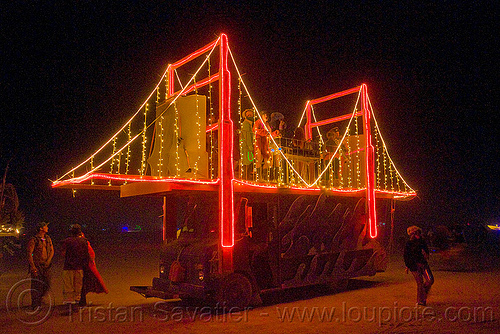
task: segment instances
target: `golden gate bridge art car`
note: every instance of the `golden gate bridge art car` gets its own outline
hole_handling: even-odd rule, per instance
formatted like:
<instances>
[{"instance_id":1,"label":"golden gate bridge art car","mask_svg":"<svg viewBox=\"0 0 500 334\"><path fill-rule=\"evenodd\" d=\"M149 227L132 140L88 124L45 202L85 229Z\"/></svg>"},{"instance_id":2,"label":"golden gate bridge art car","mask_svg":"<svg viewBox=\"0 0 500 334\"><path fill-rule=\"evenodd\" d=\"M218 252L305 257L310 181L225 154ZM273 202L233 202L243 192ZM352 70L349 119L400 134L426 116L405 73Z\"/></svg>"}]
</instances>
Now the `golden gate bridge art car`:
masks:
<instances>
[{"instance_id":1,"label":"golden gate bridge art car","mask_svg":"<svg viewBox=\"0 0 500 334\"><path fill-rule=\"evenodd\" d=\"M270 290L320 284L336 286L350 278L374 274L385 269L387 262L385 249L390 242L395 200L409 200L417 194L404 180L391 159L377 123L365 84L306 102L297 126L304 136L289 138L264 122L265 135L269 149L258 161L255 154L244 154L242 128L246 111L250 108L257 121L263 121L262 112L255 103L237 65L226 35L222 34L214 41L168 66L155 88L129 120L99 149L51 185L55 188L118 190L121 197L144 196L161 196L163 200L163 241L159 273L150 286L132 286L131 289L147 297L170 298L200 298L231 307L244 307L260 303L260 293ZM335 138L332 134L332 128L339 131Z\"/></svg>"}]
</instances>

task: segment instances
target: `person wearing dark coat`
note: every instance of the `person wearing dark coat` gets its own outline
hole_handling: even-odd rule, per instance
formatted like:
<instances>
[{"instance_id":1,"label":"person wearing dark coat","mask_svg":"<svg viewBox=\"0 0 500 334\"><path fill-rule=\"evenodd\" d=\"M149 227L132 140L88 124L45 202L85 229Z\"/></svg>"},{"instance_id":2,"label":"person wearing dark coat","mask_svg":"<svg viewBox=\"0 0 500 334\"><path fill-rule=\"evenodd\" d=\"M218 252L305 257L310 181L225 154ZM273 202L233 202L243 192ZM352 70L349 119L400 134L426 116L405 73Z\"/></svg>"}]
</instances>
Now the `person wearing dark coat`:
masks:
<instances>
[{"instance_id":1,"label":"person wearing dark coat","mask_svg":"<svg viewBox=\"0 0 500 334\"><path fill-rule=\"evenodd\" d=\"M407 230L410 239L406 244L404 252L404 260L406 267L406 272L411 271L417 284L417 304L426 306L427 296L434 281L433 275L427 260L429 256L429 250L425 241L422 236L422 230L416 226L410 226Z\"/></svg>"},{"instance_id":2,"label":"person wearing dark coat","mask_svg":"<svg viewBox=\"0 0 500 334\"><path fill-rule=\"evenodd\" d=\"M84 235L79 224L73 224L70 228L70 236L63 241L62 248L62 253L65 259L63 270L63 296L66 303L78 303L79 306L86 306L86 295L88 292L107 293L108 291L97 270L95 263L95 254L90 244Z\"/></svg>"},{"instance_id":3,"label":"person wearing dark coat","mask_svg":"<svg viewBox=\"0 0 500 334\"><path fill-rule=\"evenodd\" d=\"M66 303L79 303L83 281L83 274L84 268L89 261L89 257L87 244L87 240L84 238L79 224L73 224L70 228L70 236L63 240L61 252L64 258L63 276L63 298Z\"/></svg>"}]
</instances>

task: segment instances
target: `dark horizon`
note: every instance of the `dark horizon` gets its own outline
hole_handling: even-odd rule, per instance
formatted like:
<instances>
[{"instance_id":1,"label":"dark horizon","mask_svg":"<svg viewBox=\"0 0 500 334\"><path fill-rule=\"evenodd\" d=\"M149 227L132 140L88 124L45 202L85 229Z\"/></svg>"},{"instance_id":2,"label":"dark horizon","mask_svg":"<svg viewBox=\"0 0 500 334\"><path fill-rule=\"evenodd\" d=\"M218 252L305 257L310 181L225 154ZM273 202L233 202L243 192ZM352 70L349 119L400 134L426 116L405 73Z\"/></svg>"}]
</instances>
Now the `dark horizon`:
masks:
<instances>
[{"instance_id":1,"label":"dark horizon","mask_svg":"<svg viewBox=\"0 0 500 334\"><path fill-rule=\"evenodd\" d=\"M2 173L11 159L7 181L15 186L19 194L21 208L32 225L41 220L71 222L87 216L119 223L130 216L150 220L162 213L153 199L137 200L132 214L130 201L110 194L95 195L79 191L74 199L69 190L51 189L50 183L86 157L105 140L135 111L152 89L167 65L213 40L222 32L228 35L231 48L261 109L299 113L306 100L366 83L391 156L405 179L419 194L412 202L397 203L397 218L400 224L438 225L499 219L498 88L495 62L498 53L494 25L498 12L498 4L487 1L473 4L399 3L392 6L312 4L263 5L215 3L208 5L188 1L178 6L124 3L119 6L88 4L6 4L2 13L2 64L0 86L3 92L1 120L0 165Z\"/></svg>"}]
</instances>

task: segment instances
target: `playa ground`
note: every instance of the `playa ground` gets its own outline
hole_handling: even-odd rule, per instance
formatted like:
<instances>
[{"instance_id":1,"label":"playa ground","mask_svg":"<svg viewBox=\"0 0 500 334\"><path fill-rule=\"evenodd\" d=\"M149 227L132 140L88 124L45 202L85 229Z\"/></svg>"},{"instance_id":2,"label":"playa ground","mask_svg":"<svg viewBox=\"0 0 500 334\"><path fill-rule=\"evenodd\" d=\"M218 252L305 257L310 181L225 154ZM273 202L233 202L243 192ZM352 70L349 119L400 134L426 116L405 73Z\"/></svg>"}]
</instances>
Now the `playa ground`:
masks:
<instances>
[{"instance_id":1,"label":"playa ground","mask_svg":"<svg viewBox=\"0 0 500 334\"><path fill-rule=\"evenodd\" d=\"M263 296L263 306L230 312L216 311L204 306L180 301L165 301L154 298L147 299L129 290L129 285L150 285L158 270L159 240L130 232L110 238L96 238L93 243L98 268L109 289L109 294L88 294L88 307L69 311L67 305L62 305L62 259L57 253L52 268L52 289L41 312L33 313L26 306L29 297L24 292L29 288L27 270L24 258L2 259L0 271L0 327L4 333L65 333L69 332L88 333L192 333L255 333L259 332L278 333L493 333L500 332L500 258L484 248L472 248L462 244L456 245L447 251L432 253L430 262L436 279L426 307L416 306L416 286L412 274L406 274L401 254L397 252L391 255L387 270L372 277L362 277L350 280L347 289L341 292L335 292L320 286L269 293Z\"/></svg>"}]
</instances>

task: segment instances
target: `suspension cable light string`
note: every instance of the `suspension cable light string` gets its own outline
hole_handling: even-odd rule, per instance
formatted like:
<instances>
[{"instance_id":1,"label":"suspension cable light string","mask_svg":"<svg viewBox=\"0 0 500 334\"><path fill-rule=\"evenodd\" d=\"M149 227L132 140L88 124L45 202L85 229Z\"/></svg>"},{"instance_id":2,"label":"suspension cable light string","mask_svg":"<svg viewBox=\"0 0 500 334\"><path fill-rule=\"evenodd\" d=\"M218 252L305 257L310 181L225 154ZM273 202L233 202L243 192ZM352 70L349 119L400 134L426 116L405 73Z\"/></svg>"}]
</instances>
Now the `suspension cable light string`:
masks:
<instances>
[{"instance_id":1,"label":"suspension cable light string","mask_svg":"<svg viewBox=\"0 0 500 334\"><path fill-rule=\"evenodd\" d=\"M161 117L176 100L180 97L191 82L207 61L207 59L205 59L193 76L186 85L177 95L174 100L170 102L169 106L159 115L144 129L135 136L129 141L118 151L98 166L94 168L90 171L84 175L87 175L92 173L113 158L116 154L122 150L128 145L132 143L135 139L145 131ZM138 110L122 128L112 137L97 151L86 160L79 165L56 180L56 182L60 180L86 163L91 159L91 157L98 153L114 139L120 132L124 130L128 123L132 121L145 105L156 91L161 83L163 79L166 75L171 65L169 65L156 86L146 100L141 106ZM218 39L209 54L207 58L212 54L218 44Z\"/></svg>"},{"instance_id":2,"label":"suspension cable light string","mask_svg":"<svg viewBox=\"0 0 500 334\"><path fill-rule=\"evenodd\" d=\"M144 115L144 121L142 137L141 166L139 172L141 176L145 175L147 169L146 160L146 146L147 140L146 136L147 122L147 115L149 104L145 104Z\"/></svg>"},{"instance_id":3,"label":"suspension cable light string","mask_svg":"<svg viewBox=\"0 0 500 334\"><path fill-rule=\"evenodd\" d=\"M360 88L353 111L348 124L344 133L342 137L342 139L339 145L330 159L328 163L321 172L318 177L310 186L311 187L317 184L323 175L332 164L333 159L338 152L340 147L348 133L350 126L356 112L357 107L359 103L361 94L361 88ZM304 116L308 106L310 103L310 101L307 101L306 106L304 110L300 121L299 122L298 126L300 127L300 125ZM311 106L313 117L315 122L317 122L313 107ZM320 130L319 132L319 127L317 127L317 129L321 139L323 141ZM285 158L289 164L289 161ZM293 170L293 166L291 166L292 168Z\"/></svg>"},{"instance_id":4,"label":"suspension cable light string","mask_svg":"<svg viewBox=\"0 0 500 334\"><path fill-rule=\"evenodd\" d=\"M209 115L208 124L210 128L212 125L213 120L214 116L213 110L212 93L212 85L211 81L209 81L208 85L208 89L209 111ZM214 156L213 141L214 143L213 136L213 131L210 131L210 154L209 158L210 172L210 179L214 179L214 166L213 164ZM208 76L210 79L211 75L211 66L210 59L207 55L207 68Z\"/></svg>"},{"instance_id":5,"label":"suspension cable light string","mask_svg":"<svg viewBox=\"0 0 500 334\"><path fill-rule=\"evenodd\" d=\"M340 142L335 151L330 158L329 162L321 172L317 179L310 186L314 186L322 177L332 163L334 158L340 150L341 146L345 139L349 131L350 126L354 118L356 113L357 107L358 106L361 94L361 88L360 88L357 99L347 126L345 131Z\"/></svg>"},{"instance_id":6,"label":"suspension cable light string","mask_svg":"<svg viewBox=\"0 0 500 334\"><path fill-rule=\"evenodd\" d=\"M166 75L170 66L170 64L161 77L158 83L144 102L138 109L130 119L104 144L88 158L84 161L72 169L56 180L59 181L68 175L72 173L92 159L97 154L105 148L109 143L113 141L114 138L128 126L140 112L145 105L146 105L149 100L156 92L163 79ZM91 170L95 171L95 168Z\"/></svg>"},{"instance_id":7,"label":"suspension cable light string","mask_svg":"<svg viewBox=\"0 0 500 334\"><path fill-rule=\"evenodd\" d=\"M324 144L324 141L321 133L319 129L319 126L316 126L317 132L318 132L321 143ZM313 106L312 104L311 106L312 114L314 121L315 122L317 123L317 121L315 113Z\"/></svg>"},{"instance_id":8,"label":"suspension cable light string","mask_svg":"<svg viewBox=\"0 0 500 334\"><path fill-rule=\"evenodd\" d=\"M119 154L127 147L129 143L127 143L118 150L107 159L93 169L83 175L79 177L74 178L76 177L70 178L75 181L71 183L79 183L87 179L91 176L94 171L99 169L104 165L110 161L110 160L115 158L115 156ZM59 179L53 182L53 186L66 181L62 180ZM142 134L142 131L135 136L131 139L131 143L132 142Z\"/></svg>"},{"instance_id":9,"label":"suspension cable light string","mask_svg":"<svg viewBox=\"0 0 500 334\"><path fill-rule=\"evenodd\" d=\"M111 159L118 153L133 142L133 141L145 131L159 119L161 118L171 105L173 105L186 89L197 74L205 64L207 60L205 60L200 66L198 69L186 85L176 96L170 103L168 107L149 124L144 130L140 132L133 138L128 142L118 151L114 155L110 157L100 165L92 170L88 173L86 174L89 174L96 170L106 163ZM213 50L214 50L217 43L215 43L214 46L210 52L209 57Z\"/></svg>"},{"instance_id":10,"label":"suspension cable light string","mask_svg":"<svg viewBox=\"0 0 500 334\"><path fill-rule=\"evenodd\" d=\"M159 118L161 116L166 112L171 105L173 105L180 96L183 95L184 91L188 88L190 84L203 67L208 61L209 58L215 49L219 42L220 36L219 38L214 44L214 45L209 53L203 62L195 72L187 83L170 103L168 107L157 117L152 121L148 127L149 127L156 122Z\"/></svg>"},{"instance_id":11,"label":"suspension cable light string","mask_svg":"<svg viewBox=\"0 0 500 334\"><path fill-rule=\"evenodd\" d=\"M310 100L306 101L306 104L303 111L302 115L297 126L298 127L300 127L301 124L303 119L304 119L305 114L310 103Z\"/></svg>"},{"instance_id":12,"label":"suspension cable light string","mask_svg":"<svg viewBox=\"0 0 500 334\"><path fill-rule=\"evenodd\" d=\"M178 74L177 69L174 69L174 72L179 83L179 86L180 84L182 91L184 88L184 86L183 86L180 78Z\"/></svg>"},{"instance_id":13,"label":"suspension cable light string","mask_svg":"<svg viewBox=\"0 0 500 334\"><path fill-rule=\"evenodd\" d=\"M164 119L163 114L160 119L160 122L158 123L159 127L154 126L156 127L154 129L159 128L158 134L160 147L159 148L158 154L159 156L157 166L157 172L159 177L163 176L162 175L163 165L163 148L164 138L163 119ZM158 141L154 141L157 143L158 145Z\"/></svg>"},{"instance_id":14,"label":"suspension cable light string","mask_svg":"<svg viewBox=\"0 0 500 334\"><path fill-rule=\"evenodd\" d=\"M400 173L396 167L392 159L389 154L387 147L383 138L377 121L373 109L369 96L367 96L368 104L370 108L370 111L378 131L381 140L384 147L384 151L385 151L389 159L390 163L391 164L398 175L408 189L410 189L410 192L415 192L415 190L409 186Z\"/></svg>"},{"instance_id":15,"label":"suspension cable light string","mask_svg":"<svg viewBox=\"0 0 500 334\"><path fill-rule=\"evenodd\" d=\"M326 171L326 170L332 162L334 157L337 153L339 149L340 145L336 149L335 153L330 160L328 165L324 168L319 177L311 184L305 181L300 174L294 167L290 161L282 151L283 150L278 150L281 155L285 160L290 167L305 185L309 188L315 185ZM261 116L256 106L246 85L237 66L233 55L230 48L229 51L234 65L240 78L243 85L248 95L251 102L259 117L262 120ZM348 130L356 112L356 109L359 103L360 98L361 94L361 87L360 89L357 98L355 106L348 125L344 134L341 141L341 145L343 143L346 136L347 136ZM279 146L271 135L269 130L265 125L265 128L270 136L270 138L274 145ZM299 127L304 116L310 101L307 101L303 114L299 123Z\"/></svg>"},{"instance_id":16,"label":"suspension cable light string","mask_svg":"<svg viewBox=\"0 0 500 334\"><path fill-rule=\"evenodd\" d=\"M263 121L261 115L243 79L240 71L237 65L231 50L229 47L229 52L232 60L242 84L250 100L250 101L261 121ZM285 155L282 151L281 149L278 149L282 157L286 160L288 164L291 168L298 176L304 184L308 187L310 187L310 186L302 177L298 171L294 168L292 164ZM276 147L280 147L279 146L276 142L272 136L270 131L267 127L264 122L263 123L264 127L268 133L271 140Z\"/></svg>"},{"instance_id":17,"label":"suspension cable light string","mask_svg":"<svg viewBox=\"0 0 500 334\"><path fill-rule=\"evenodd\" d=\"M201 139L200 141L201 133L200 113L199 110L199 101L198 90L196 87L196 82L193 84L195 85L196 103L196 111L195 115L197 130L197 148L200 153L201 151ZM198 169L200 158L200 154L197 154L196 163L195 161L194 168L194 176L198 175ZM187 158L189 158L187 155L187 149L185 149L185 151ZM188 168L190 167L189 160L188 161ZM205 118L206 116L206 109L205 111ZM205 123L205 128L206 126L206 121Z\"/></svg>"},{"instance_id":18,"label":"suspension cable light string","mask_svg":"<svg viewBox=\"0 0 500 334\"><path fill-rule=\"evenodd\" d=\"M212 49L203 62L196 71L187 83L169 104L165 110L152 121L147 127L148 128L152 125L168 110L170 106L174 105L174 104L181 95L183 95L184 91L188 88L190 84L203 67L208 61L209 58L215 49L218 44L219 40L217 40Z\"/></svg>"},{"instance_id":19,"label":"suspension cable light string","mask_svg":"<svg viewBox=\"0 0 500 334\"><path fill-rule=\"evenodd\" d=\"M244 119L242 115L242 95L241 84L241 80L242 79L238 78L238 104L239 126L238 130L239 134L239 138L238 142L240 155L239 168L239 174L241 179L243 179L243 169L244 167L243 162L245 157L243 155L243 147L242 130L242 126Z\"/></svg>"},{"instance_id":20,"label":"suspension cable light string","mask_svg":"<svg viewBox=\"0 0 500 334\"><path fill-rule=\"evenodd\" d=\"M128 174L130 165L130 161L131 149L130 144L127 149L126 158L126 167L125 174ZM131 138L131 123L129 123L128 128L127 134L128 138L129 142Z\"/></svg>"},{"instance_id":21,"label":"suspension cable light string","mask_svg":"<svg viewBox=\"0 0 500 334\"><path fill-rule=\"evenodd\" d=\"M387 147L383 138L379 127L374 114L370 99L368 96L368 101L372 115L378 130L382 142L384 147L384 151L386 154L391 164L401 180L404 184L410 191L411 192L416 193L416 191L411 187L408 184L402 176L398 169L396 167L392 159L389 154Z\"/></svg>"},{"instance_id":22,"label":"suspension cable light string","mask_svg":"<svg viewBox=\"0 0 500 334\"><path fill-rule=\"evenodd\" d=\"M118 151L97 167L92 170L85 175L90 174L94 171L98 169L103 165L113 158L116 154L120 152L126 147L131 144L134 140L150 127L159 119L161 118L171 105L173 105L186 89L194 78L204 65L206 63L206 59L200 66L193 76L186 85L176 96L170 103L168 107L149 124L145 129L140 132L128 142ZM215 42L214 46L210 52L209 56L214 50L217 44ZM165 74L163 75L166 75L166 71Z\"/></svg>"},{"instance_id":23,"label":"suspension cable light string","mask_svg":"<svg viewBox=\"0 0 500 334\"><path fill-rule=\"evenodd\" d=\"M92 180L97 179L105 180L126 181L132 182L139 181L144 181L157 183L161 183L182 182L191 184L215 185L219 184L219 179L215 180L210 180L206 181L189 179L162 178L157 178L149 176L145 180L142 176L126 175L122 175L102 173L95 173L93 174L79 177L73 179L60 181L58 184L79 184L86 181L90 179ZM67 181L72 181L71 183Z\"/></svg>"},{"instance_id":24,"label":"suspension cable light string","mask_svg":"<svg viewBox=\"0 0 500 334\"><path fill-rule=\"evenodd\" d=\"M376 189L381 189L381 179L380 181L381 172L380 168L381 164L380 160L381 154L380 152L383 151L382 145L380 143L380 138L379 140L380 135L377 127L375 125L374 129L376 142L376 151L377 155L376 162L377 169L376 176Z\"/></svg>"}]
</instances>

